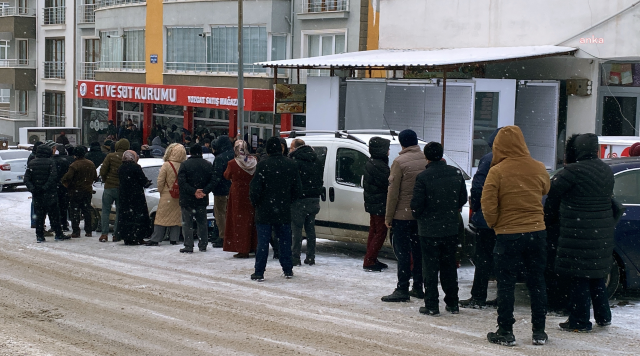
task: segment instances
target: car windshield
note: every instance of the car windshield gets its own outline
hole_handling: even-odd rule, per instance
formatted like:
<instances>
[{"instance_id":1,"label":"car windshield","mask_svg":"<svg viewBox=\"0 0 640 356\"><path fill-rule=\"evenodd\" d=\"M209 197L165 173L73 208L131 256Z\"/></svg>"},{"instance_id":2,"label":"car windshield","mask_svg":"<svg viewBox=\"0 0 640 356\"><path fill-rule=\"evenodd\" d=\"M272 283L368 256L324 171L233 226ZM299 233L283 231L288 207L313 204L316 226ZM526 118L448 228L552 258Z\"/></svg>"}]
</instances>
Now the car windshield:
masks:
<instances>
[{"instance_id":1,"label":"car windshield","mask_svg":"<svg viewBox=\"0 0 640 356\"><path fill-rule=\"evenodd\" d=\"M144 167L143 170L144 173L148 180L149 179L152 183L152 185L148 188L150 189L157 188L157 181L159 173L161 166L152 166L148 167Z\"/></svg>"},{"instance_id":2,"label":"car windshield","mask_svg":"<svg viewBox=\"0 0 640 356\"><path fill-rule=\"evenodd\" d=\"M399 154L402 149L401 144L391 144L390 146L389 161L389 165L391 165L393 161ZM444 158L448 165L458 168L461 171L464 178L466 180L470 179L470 176L452 159L445 154L443 158ZM422 151L424 149L425 143L418 143Z\"/></svg>"}]
</instances>

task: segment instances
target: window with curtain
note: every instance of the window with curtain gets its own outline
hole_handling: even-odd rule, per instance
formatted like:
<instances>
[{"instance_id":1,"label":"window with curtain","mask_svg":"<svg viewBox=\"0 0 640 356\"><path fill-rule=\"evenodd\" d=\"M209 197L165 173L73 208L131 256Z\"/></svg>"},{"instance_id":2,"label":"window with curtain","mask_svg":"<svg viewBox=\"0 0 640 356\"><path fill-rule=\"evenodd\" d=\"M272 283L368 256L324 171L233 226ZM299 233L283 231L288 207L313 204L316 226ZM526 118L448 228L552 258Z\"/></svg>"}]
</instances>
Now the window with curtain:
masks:
<instances>
[{"instance_id":1,"label":"window with curtain","mask_svg":"<svg viewBox=\"0 0 640 356\"><path fill-rule=\"evenodd\" d=\"M307 57L312 57L323 56L342 53L346 52L346 37L344 33L339 33L335 34L329 34L307 35ZM328 70L308 70L308 76L330 76L330 71Z\"/></svg>"},{"instance_id":2,"label":"window with curtain","mask_svg":"<svg viewBox=\"0 0 640 356\"><path fill-rule=\"evenodd\" d=\"M203 31L202 27L193 28L189 27L167 27L166 66L167 70L198 71L206 70L206 42L203 36Z\"/></svg>"},{"instance_id":3,"label":"window with curtain","mask_svg":"<svg viewBox=\"0 0 640 356\"><path fill-rule=\"evenodd\" d=\"M125 30L124 33L124 65L126 68L137 69L143 69L145 61L145 30Z\"/></svg>"},{"instance_id":4,"label":"window with curtain","mask_svg":"<svg viewBox=\"0 0 640 356\"><path fill-rule=\"evenodd\" d=\"M0 60L4 59L8 59L8 55L9 43L8 41L0 40Z\"/></svg>"},{"instance_id":5,"label":"window with curtain","mask_svg":"<svg viewBox=\"0 0 640 356\"><path fill-rule=\"evenodd\" d=\"M123 53L122 37L118 35L118 31L100 31L100 69L117 69L122 67Z\"/></svg>"},{"instance_id":6,"label":"window with curtain","mask_svg":"<svg viewBox=\"0 0 640 356\"><path fill-rule=\"evenodd\" d=\"M276 60L282 60L287 59L287 35L271 35L271 56L269 60L273 61ZM286 74L287 69L278 69L278 74Z\"/></svg>"},{"instance_id":7,"label":"window with curtain","mask_svg":"<svg viewBox=\"0 0 640 356\"><path fill-rule=\"evenodd\" d=\"M0 104L6 104L10 103L10 89L0 89Z\"/></svg>"},{"instance_id":8,"label":"window with curtain","mask_svg":"<svg viewBox=\"0 0 640 356\"><path fill-rule=\"evenodd\" d=\"M27 113L28 109L28 93L29 92L20 90L21 91L17 91L18 99L18 111L23 114Z\"/></svg>"},{"instance_id":9,"label":"window with curtain","mask_svg":"<svg viewBox=\"0 0 640 356\"><path fill-rule=\"evenodd\" d=\"M237 72L237 65L238 55L237 50L238 34L238 30L237 26L221 26L217 27L212 27L211 34L207 39L208 48L207 53L207 61L212 72ZM266 72L266 68L252 64L254 63L267 60L267 34L266 27L258 26L243 26L243 51L244 73L262 73Z\"/></svg>"}]
</instances>

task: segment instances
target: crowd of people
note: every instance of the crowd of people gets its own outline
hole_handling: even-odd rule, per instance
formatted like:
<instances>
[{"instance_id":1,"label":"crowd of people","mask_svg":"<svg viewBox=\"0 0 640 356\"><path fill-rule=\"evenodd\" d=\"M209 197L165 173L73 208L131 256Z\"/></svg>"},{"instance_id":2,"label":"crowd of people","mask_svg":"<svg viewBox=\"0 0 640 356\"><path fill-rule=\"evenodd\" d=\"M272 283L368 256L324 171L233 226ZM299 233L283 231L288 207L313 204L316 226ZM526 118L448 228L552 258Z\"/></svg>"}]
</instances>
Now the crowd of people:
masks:
<instances>
[{"instance_id":1,"label":"crowd of people","mask_svg":"<svg viewBox=\"0 0 640 356\"><path fill-rule=\"evenodd\" d=\"M592 134L574 135L567 141L565 169L550 178L545 166L531 157L523 136L517 125L497 129L488 141L493 150L481 159L468 196L462 171L445 163L443 145L431 141L421 150L415 131L405 129L397 136L402 150L389 166L390 140L374 136L369 143L370 158L365 167L363 181L365 210L370 214L370 227L363 267L366 272L381 272L389 267L377 258L391 228L393 232L392 242L397 261L397 284L394 292L381 298L383 302L407 302L412 297L424 300L420 314L440 316L438 282L442 285L446 313L459 314L460 307L481 309L497 305L499 329L486 335L491 343L514 346L514 288L519 276L525 275L531 299L532 344L546 344L545 321L548 312L560 313L570 318L559 326L565 331L590 331L589 309L592 302L597 325L606 326L612 322L604 283L611 264L614 228L620 215L613 194L613 173L598 157L598 137ZM315 265L315 216L319 213L324 169L313 148L297 137L289 144L281 137L268 138L261 153L253 155L247 141L222 135L214 141L171 143L165 148L160 136L154 136L152 149L165 160L156 179L160 200L152 227L143 190L151 184L138 163L139 153L132 149L129 139L121 138L114 142L92 143L88 154L83 146L74 147L69 157L63 144L36 144L24 180L33 197L33 224L38 242L45 242L44 216L48 216L56 241L80 237L80 220L84 217L85 236L91 236L90 205L93 182L100 179L104 182L99 242L109 241L111 205L115 203L116 215L112 241L124 240L125 245L157 246L167 238L175 246L182 234L184 245L180 253L193 253L196 236L200 253L210 245L235 253L234 258L249 258L255 253L255 269L250 279L263 282L270 244L286 278L293 278L293 267L301 265L303 229L307 237L305 265ZM471 221L477 230L474 261L476 267L470 299L459 300L456 252L460 234L464 232L460 211L468 199L473 213ZM212 193L218 234L210 242L207 215ZM497 279L497 300L486 300L490 278ZM72 236L66 236L67 210L71 212ZM206 149L216 156L212 164L202 156Z\"/></svg>"}]
</instances>

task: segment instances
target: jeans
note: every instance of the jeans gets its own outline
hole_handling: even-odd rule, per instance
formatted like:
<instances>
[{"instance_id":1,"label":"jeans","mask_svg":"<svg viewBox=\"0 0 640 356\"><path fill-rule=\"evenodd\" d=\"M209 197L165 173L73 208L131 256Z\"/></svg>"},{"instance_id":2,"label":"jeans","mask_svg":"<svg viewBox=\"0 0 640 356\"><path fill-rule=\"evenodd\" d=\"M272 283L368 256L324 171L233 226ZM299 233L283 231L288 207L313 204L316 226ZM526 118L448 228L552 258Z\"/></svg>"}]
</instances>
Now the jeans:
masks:
<instances>
[{"instance_id":1,"label":"jeans","mask_svg":"<svg viewBox=\"0 0 640 356\"><path fill-rule=\"evenodd\" d=\"M91 199L91 193L81 193L76 196L70 197L69 202L71 210L71 221L72 229L73 233L79 233L80 229L79 225L82 218L84 218L84 229L86 234L91 234L92 230L91 215L91 207L90 203Z\"/></svg>"},{"instance_id":2,"label":"jeans","mask_svg":"<svg viewBox=\"0 0 640 356\"><path fill-rule=\"evenodd\" d=\"M114 234L117 229L117 225L119 210L119 188L110 188L108 189L104 189L102 199L101 225L101 233L106 236L109 232L109 217L111 210L111 206L115 201L116 209L116 216L114 224Z\"/></svg>"},{"instance_id":3,"label":"jeans","mask_svg":"<svg viewBox=\"0 0 640 356\"><path fill-rule=\"evenodd\" d=\"M180 233L181 226L173 226L165 227L167 226L154 225L154 230L151 237L149 241L155 242L159 242L163 241L165 236L168 230L170 241L178 242ZM193 242L192 245L193 248Z\"/></svg>"},{"instance_id":4,"label":"jeans","mask_svg":"<svg viewBox=\"0 0 640 356\"><path fill-rule=\"evenodd\" d=\"M425 291L425 307L430 310L438 310L439 299L438 286L438 272L440 275L440 282L445 295L444 302L449 306L457 306L458 302L458 285L456 256L458 235L436 238L426 237L420 237L422 253L422 261Z\"/></svg>"},{"instance_id":5,"label":"jeans","mask_svg":"<svg viewBox=\"0 0 640 356\"><path fill-rule=\"evenodd\" d=\"M474 263L475 267L473 283L471 291L471 295L472 299L477 301L486 302L487 298L487 293L489 278L493 274L494 270L493 252L496 241L496 236L493 229L486 229L480 228L476 235L475 252Z\"/></svg>"},{"instance_id":6,"label":"jeans","mask_svg":"<svg viewBox=\"0 0 640 356\"><path fill-rule=\"evenodd\" d=\"M593 304L594 316L597 323L611 322L612 318L607 294L607 290L604 278L594 279L573 277L571 280L571 300L569 320L570 326L580 328L591 327L590 316L590 305Z\"/></svg>"},{"instance_id":7,"label":"jeans","mask_svg":"<svg viewBox=\"0 0 640 356\"><path fill-rule=\"evenodd\" d=\"M272 228L274 231L279 244L279 259L283 272L291 272L293 268L291 250L291 243L292 239L291 226L288 224L256 224L258 239L258 243L256 252L255 273L259 275L263 275L267 264L269 249L269 241L271 240Z\"/></svg>"},{"instance_id":8,"label":"jeans","mask_svg":"<svg viewBox=\"0 0 640 356\"><path fill-rule=\"evenodd\" d=\"M63 236L62 228L59 221L58 203L57 199L51 199L44 197L35 197L31 198L34 200L34 208L36 219L36 234L37 238L44 238L44 228L45 218L48 214L51 226L51 227L55 232L55 236Z\"/></svg>"},{"instance_id":9,"label":"jeans","mask_svg":"<svg viewBox=\"0 0 640 356\"><path fill-rule=\"evenodd\" d=\"M218 227L219 235L219 239L224 239L225 235L226 225L227 205L228 201L228 196L214 196L214 214L216 223Z\"/></svg>"},{"instance_id":10,"label":"jeans","mask_svg":"<svg viewBox=\"0 0 640 356\"><path fill-rule=\"evenodd\" d=\"M413 276L414 285L419 285L423 282L422 271L422 253L420 245L420 241L418 235L418 228L416 220L398 220L394 219L392 223L393 229L393 246L395 255L397 259L398 269L398 278L397 289L401 290L408 291L411 277Z\"/></svg>"},{"instance_id":11,"label":"jeans","mask_svg":"<svg viewBox=\"0 0 640 356\"><path fill-rule=\"evenodd\" d=\"M196 207L181 207L182 217L182 229L184 240L184 247L188 249L193 249L194 245L194 235L193 220L196 219L197 230L199 241L198 245L199 249L206 249L208 241L208 231L206 206L200 206Z\"/></svg>"},{"instance_id":12,"label":"jeans","mask_svg":"<svg viewBox=\"0 0 640 356\"><path fill-rule=\"evenodd\" d=\"M370 214L370 224L368 237L366 254L364 260L363 267L373 266L377 261L378 254L386 239L388 230L385 224L385 215L376 215Z\"/></svg>"},{"instance_id":13,"label":"jeans","mask_svg":"<svg viewBox=\"0 0 640 356\"><path fill-rule=\"evenodd\" d=\"M302 240L302 234L303 226L306 233L307 241L307 249L306 258L315 258L316 241L315 224L315 218L320 210L319 198L306 198L304 199L299 199L292 203L291 210L291 227L293 236L292 245L292 256L300 260Z\"/></svg>"},{"instance_id":14,"label":"jeans","mask_svg":"<svg viewBox=\"0 0 640 356\"><path fill-rule=\"evenodd\" d=\"M512 327L515 322L513 314L515 297L514 293L519 267L522 264L526 270L527 276L527 286L530 294L531 304L532 324L533 328L544 330L547 299L544 275L547 254L546 247L546 231L514 234L502 234L497 236L494 252L494 257L498 291L498 325L506 330L512 331Z\"/></svg>"}]
</instances>

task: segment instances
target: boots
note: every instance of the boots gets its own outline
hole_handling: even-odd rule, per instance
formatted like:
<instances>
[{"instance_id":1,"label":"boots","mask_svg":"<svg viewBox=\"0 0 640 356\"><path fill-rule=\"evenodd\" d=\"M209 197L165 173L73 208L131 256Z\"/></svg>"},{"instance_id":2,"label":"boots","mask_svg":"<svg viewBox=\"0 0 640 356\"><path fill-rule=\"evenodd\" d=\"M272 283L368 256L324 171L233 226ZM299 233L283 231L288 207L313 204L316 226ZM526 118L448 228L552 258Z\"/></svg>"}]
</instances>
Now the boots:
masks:
<instances>
[{"instance_id":1,"label":"boots","mask_svg":"<svg viewBox=\"0 0 640 356\"><path fill-rule=\"evenodd\" d=\"M487 338L489 342L506 346L515 346L516 344L515 336L511 330L506 330L501 327L500 326L496 332L491 332L487 334Z\"/></svg>"},{"instance_id":2,"label":"boots","mask_svg":"<svg viewBox=\"0 0 640 356\"><path fill-rule=\"evenodd\" d=\"M410 296L408 291L406 290L401 290L396 288L393 293L387 296L382 297L381 300L384 302L406 302L410 301Z\"/></svg>"},{"instance_id":3,"label":"boots","mask_svg":"<svg viewBox=\"0 0 640 356\"><path fill-rule=\"evenodd\" d=\"M545 345L545 344L548 339L548 337L545 331L544 325L538 327L534 326L532 329L532 344L535 345Z\"/></svg>"}]
</instances>

